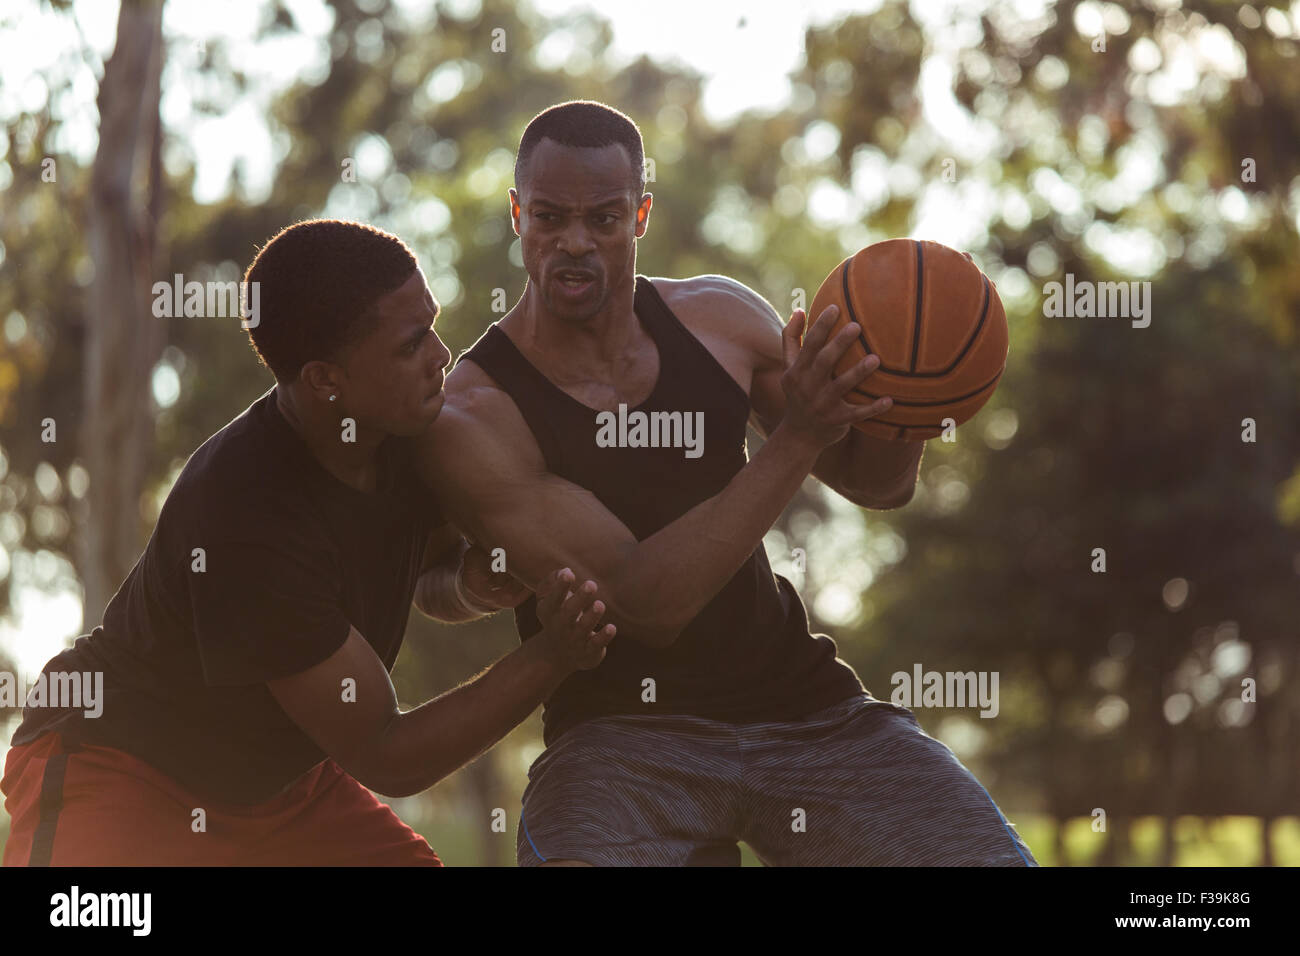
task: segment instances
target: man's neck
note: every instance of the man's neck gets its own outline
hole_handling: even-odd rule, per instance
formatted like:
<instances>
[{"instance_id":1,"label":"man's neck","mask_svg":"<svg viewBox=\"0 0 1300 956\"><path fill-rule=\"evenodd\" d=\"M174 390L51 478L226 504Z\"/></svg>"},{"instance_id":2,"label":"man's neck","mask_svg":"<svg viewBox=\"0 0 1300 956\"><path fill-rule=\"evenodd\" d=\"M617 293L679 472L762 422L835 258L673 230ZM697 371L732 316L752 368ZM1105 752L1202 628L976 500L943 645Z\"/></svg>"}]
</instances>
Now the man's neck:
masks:
<instances>
[{"instance_id":1,"label":"man's neck","mask_svg":"<svg viewBox=\"0 0 1300 956\"><path fill-rule=\"evenodd\" d=\"M581 377L600 378L601 372L625 364L635 345L645 334L634 312L635 279L631 278L617 290L599 313L582 323L569 322L551 315L530 278L518 305L501 322L525 353L541 359L544 366Z\"/></svg>"},{"instance_id":2,"label":"man's neck","mask_svg":"<svg viewBox=\"0 0 1300 956\"><path fill-rule=\"evenodd\" d=\"M340 481L359 491L373 494L378 484L378 449L386 435L377 431L355 428L355 441L343 441L342 414L332 408L325 410L317 403L304 399L295 388L277 385L275 389L277 408L284 419L299 436L322 467Z\"/></svg>"}]
</instances>

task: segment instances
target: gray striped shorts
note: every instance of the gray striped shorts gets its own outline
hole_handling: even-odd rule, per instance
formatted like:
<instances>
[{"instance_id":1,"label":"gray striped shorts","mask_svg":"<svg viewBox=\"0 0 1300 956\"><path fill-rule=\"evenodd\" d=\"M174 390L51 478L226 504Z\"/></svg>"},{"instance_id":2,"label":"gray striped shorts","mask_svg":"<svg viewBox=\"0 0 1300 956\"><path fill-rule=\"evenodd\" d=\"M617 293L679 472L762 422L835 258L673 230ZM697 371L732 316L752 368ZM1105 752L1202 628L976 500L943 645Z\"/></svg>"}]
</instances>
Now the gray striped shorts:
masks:
<instances>
[{"instance_id":1,"label":"gray striped shorts","mask_svg":"<svg viewBox=\"0 0 1300 956\"><path fill-rule=\"evenodd\" d=\"M532 764L524 797L516 846L520 867L567 859L605 866L739 865L741 840L767 865L827 866L1038 866L1036 859L980 783L945 744L924 733L910 710L862 693L798 721L734 724L690 716L619 716L591 719L567 731Z\"/></svg>"}]
</instances>

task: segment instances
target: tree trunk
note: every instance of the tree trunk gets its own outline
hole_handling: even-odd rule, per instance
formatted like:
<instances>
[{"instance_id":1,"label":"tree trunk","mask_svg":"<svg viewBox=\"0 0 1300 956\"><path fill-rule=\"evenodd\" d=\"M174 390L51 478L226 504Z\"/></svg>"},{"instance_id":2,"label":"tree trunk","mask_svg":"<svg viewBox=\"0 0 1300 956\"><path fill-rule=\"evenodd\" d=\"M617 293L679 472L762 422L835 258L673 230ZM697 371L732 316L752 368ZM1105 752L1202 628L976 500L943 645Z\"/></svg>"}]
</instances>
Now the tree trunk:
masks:
<instances>
[{"instance_id":1,"label":"tree trunk","mask_svg":"<svg viewBox=\"0 0 1300 956\"><path fill-rule=\"evenodd\" d=\"M159 108L162 55L162 0L122 0L115 49L105 66L99 93L99 142L93 167L87 217L89 251L96 269L87 304L84 364L84 412L80 430L81 449L90 480L82 531L81 575L84 587L83 622L92 627L138 557L144 530L139 501L146 479L154 424L150 409L150 375L164 343L164 330L148 302L158 260L157 221L161 211L162 183Z\"/></svg>"}]
</instances>

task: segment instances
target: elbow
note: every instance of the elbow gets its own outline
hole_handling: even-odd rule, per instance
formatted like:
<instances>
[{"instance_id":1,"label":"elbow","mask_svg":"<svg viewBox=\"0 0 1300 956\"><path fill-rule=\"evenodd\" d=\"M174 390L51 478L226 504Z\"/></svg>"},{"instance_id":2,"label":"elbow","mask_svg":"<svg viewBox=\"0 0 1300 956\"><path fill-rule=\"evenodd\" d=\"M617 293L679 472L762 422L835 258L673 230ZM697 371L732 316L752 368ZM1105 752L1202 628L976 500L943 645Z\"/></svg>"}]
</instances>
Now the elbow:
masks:
<instances>
[{"instance_id":1,"label":"elbow","mask_svg":"<svg viewBox=\"0 0 1300 956\"><path fill-rule=\"evenodd\" d=\"M373 779L369 781L357 778L360 783L367 789L380 796L392 799L410 797L419 791L409 786L403 786L394 782L384 781Z\"/></svg>"},{"instance_id":2,"label":"elbow","mask_svg":"<svg viewBox=\"0 0 1300 956\"><path fill-rule=\"evenodd\" d=\"M665 582L652 570L638 565L629 553L617 564L593 576L599 585L597 595L606 605L605 623L613 622L617 629L615 641L621 637L659 650L672 646L696 613L672 591L673 586Z\"/></svg>"},{"instance_id":3,"label":"elbow","mask_svg":"<svg viewBox=\"0 0 1300 956\"><path fill-rule=\"evenodd\" d=\"M913 497L913 492L910 488L905 494L876 504L865 506L877 510L885 511L898 509L909 503Z\"/></svg>"},{"instance_id":4,"label":"elbow","mask_svg":"<svg viewBox=\"0 0 1300 956\"><path fill-rule=\"evenodd\" d=\"M369 774L369 781L357 777L358 781L368 789L382 796L392 798L405 798L417 795L434 786L451 774L457 768L441 769L427 765L418 765L418 767L395 767L386 772L377 773L373 771ZM412 769L418 769L419 773L412 774Z\"/></svg>"},{"instance_id":5,"label":"elbow","mask_svg":"<svg viewBox=\"0 0 1300 956\"><path fill-rule=\"evenodd\" d=\"M891 504L890 508L899 508L908 504L914 498L916 487L916 481L914 477L904 488Z\"/></svg>"},{"instance_id":6,"label":"elbow","mask_svg":"<svg viewBox=\"0 0 1300 956\"><path fill-rule=\"evenodd\" d=\"M617 628L616 637L621 636L653 648L663 650L673 645L689 621L679 620L662 615L650 617L632 617L616 611L611 617Z\"/></svg>"},{"instance_id":7,"label":"elbow","mask_svg":"<svg viewBox=\"0 0 1300 956\"><path fill-rule=\"evenodd\" d=\"M863 490L851 489L845 489L841 491L842 496L857 506L866 509L880 511L887 511L903 507L911 501L915 492L915 485L911 484L891 496L883 496Z\"/></svg>"},{"instance_id":8,"label":"elbow","mask_svg":"<svg viewBox=\"0 0 1300 956\"><path fill-rule=\"evenodd\" d=\"M612 621L617 629L616 638L623 637L656 649L666 649L674 643L689 622L678 614L672 602L660 600L631 600L624 590L611 589L610 597L602 597L607 606L606 621Z\"/></svg>"},{"instance_id":9,"label":"elbow","mask_svg":"<svg viewBox=\"0 0 1300 956\"><path fill-rule=\"evenodd\" d=\"M427 764L420 767L424 772L417 776L411 775L412 763L403 759L395 738L399 731L402 714L395 713L363 754L354 758L345 770L367 789L382 796L392 798L403 798L415 795L432 786L434 781L429 780Z\"/></svg>"},{"instance_id":10,"label":"elbow","mask_svg":"<svg viewBox=\"0 0 1300 956\"><path fill-rule=\"evenodd\" d=\"M398 798L412 795L411 788L373 760L359 765L355 760L342 768L355 780L367 789L378 795L391 798ZM336 758L335 762L342 765Z\"/></svg>"},{"instance_id":11,"label":"elbow","mask_svg":"<svg viewBox=\"0 0 1300 956\"><path fill-rule=\"evenodd\" d=\"M437 783L437 780L432 783L414 782L399 782L391 784L381 789L369 788L379 795L394 799L411 797L417 795Z\"/></svg>"}]
</instances>

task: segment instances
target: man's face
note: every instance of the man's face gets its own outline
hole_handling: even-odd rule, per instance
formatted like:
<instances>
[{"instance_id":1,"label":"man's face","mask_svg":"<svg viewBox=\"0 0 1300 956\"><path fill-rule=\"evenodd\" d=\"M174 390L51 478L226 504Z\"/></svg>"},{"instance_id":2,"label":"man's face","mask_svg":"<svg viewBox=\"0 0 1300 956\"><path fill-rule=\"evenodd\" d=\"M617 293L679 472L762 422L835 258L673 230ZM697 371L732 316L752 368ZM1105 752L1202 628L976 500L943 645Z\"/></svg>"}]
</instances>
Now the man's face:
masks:
<instances>
[{"instance_id":1,"label":"man's face","mask_svg":"<svg viewBox=\"0 0 1300 956\"><path fill-rule=\"evenodd\" d=\"M635 170L626 148L616 144L597 148L569 147L544 138L535 148L522 172L521 188L509 190L514 228L521 239L523 261L531 282L549 313L564 321L582 324L600 312L618 287L633 276L635 267L635 240L645 234L652 196L638 196L640 170Z\"/></svg>"},{"instance_id":2,"label":"man's face","mask_svg":"<svg viewBox=\"0 0 1300 956\"><path fill-rule=\"evenodd\" d=\"M345 377L343 408L361 424L377 427L394 435L409 436L420 434L437 418L445 400L443 391L444 371L452 356L432 327L437 309L420 268L402 286L380 298L372 308L370 331L349 349L340 365Z\"/></svg>"}]
</instances>

